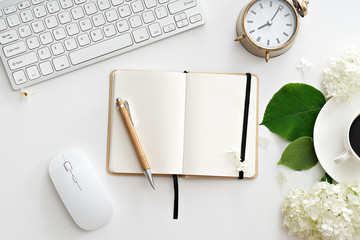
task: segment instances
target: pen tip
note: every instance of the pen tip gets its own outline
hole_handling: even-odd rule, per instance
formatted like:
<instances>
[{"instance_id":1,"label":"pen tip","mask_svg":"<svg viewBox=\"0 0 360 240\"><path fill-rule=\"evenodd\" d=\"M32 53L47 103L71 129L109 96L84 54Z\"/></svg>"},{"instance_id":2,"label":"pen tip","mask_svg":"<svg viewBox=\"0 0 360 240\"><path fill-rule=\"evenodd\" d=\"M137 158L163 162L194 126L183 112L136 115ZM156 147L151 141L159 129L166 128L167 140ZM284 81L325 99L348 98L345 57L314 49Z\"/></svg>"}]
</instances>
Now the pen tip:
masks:
<instances>
[{"instance_id":1,"label":"pen tip","mask_svg":"<svg viewBox=\"0 0 360 240\"><path fill-rule=\"evenodd\" d=\"M150 184L153 189L154 190L155 190L155 186L152 176L151 171L152 170L148 169L144 171L144 173Z\"/></svg>"}]
</instances>

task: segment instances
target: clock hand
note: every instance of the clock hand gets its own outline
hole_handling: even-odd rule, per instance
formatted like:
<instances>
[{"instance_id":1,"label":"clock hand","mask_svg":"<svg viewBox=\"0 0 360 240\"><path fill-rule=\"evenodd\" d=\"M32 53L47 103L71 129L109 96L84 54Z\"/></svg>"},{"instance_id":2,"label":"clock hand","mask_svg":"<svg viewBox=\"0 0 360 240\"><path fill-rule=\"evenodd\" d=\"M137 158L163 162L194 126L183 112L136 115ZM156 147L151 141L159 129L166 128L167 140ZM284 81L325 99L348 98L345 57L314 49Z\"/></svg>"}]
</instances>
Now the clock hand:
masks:
<instances>
[{"instance_id":1,"label":"clock hand","mask_svg":"<svg viewBox=\"0 0 360 240\"><path fill-rule=\"evenodd\" d=\"M272 24L269 23L269 20L267 23L259 27L258 26L258 30L259 30L264 27Z\"/></svg>"},{"instance_id":2,"label":"clock hand","mask_svg":"<svg viewBox=\"0 0 360 240\"><path fill-rule=\"evenodd\" d=\"M283 9L283 6L281 5L280 4L277 10L271 19L270 21L271 23L279 11Z\"/></svg>"}]
</instances>

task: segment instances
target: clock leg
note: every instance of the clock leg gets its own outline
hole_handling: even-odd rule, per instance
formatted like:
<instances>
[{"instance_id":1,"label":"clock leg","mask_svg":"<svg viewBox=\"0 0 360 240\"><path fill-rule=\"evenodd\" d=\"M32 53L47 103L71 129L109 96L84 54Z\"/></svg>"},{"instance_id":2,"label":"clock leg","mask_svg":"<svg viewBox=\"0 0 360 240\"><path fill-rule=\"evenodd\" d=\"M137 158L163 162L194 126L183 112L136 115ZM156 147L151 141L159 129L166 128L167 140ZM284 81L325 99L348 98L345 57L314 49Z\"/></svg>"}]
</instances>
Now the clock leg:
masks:
<instances>
[{"instance_id":1,"label":"clock leg","mask_svg":"<svg viewBox=\"0 0 360 240\"><path fill-rule=\"evenodd\" d=\"M265 61L268 62L269 60L269 51L267 50L265 54Z\"/></svg>"}]
</instances>

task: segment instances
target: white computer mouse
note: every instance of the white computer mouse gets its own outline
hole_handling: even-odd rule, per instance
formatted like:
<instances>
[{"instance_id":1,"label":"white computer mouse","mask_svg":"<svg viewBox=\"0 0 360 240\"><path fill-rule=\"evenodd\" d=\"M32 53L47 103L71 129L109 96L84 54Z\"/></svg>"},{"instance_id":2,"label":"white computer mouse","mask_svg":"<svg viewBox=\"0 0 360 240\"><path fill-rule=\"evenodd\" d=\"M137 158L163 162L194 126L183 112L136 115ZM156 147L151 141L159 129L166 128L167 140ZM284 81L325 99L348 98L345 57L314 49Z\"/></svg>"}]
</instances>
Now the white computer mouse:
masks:
<instances>
[{"instance_id":1,"label":"white computer mouse","mask_svg":"<svg viewBox=\"0 0 360 240\"><path fill-rule=\"evenodd\" d=\"M50 161L49 168L49 173L53 183L60 197L76 224L81 228L85 230L93 230L107 223L111 219L113 212L113 208L112 203L108 194L92 166L84 154L79 149L71 149L61 153Z\"/></svg>"}]
</instances>

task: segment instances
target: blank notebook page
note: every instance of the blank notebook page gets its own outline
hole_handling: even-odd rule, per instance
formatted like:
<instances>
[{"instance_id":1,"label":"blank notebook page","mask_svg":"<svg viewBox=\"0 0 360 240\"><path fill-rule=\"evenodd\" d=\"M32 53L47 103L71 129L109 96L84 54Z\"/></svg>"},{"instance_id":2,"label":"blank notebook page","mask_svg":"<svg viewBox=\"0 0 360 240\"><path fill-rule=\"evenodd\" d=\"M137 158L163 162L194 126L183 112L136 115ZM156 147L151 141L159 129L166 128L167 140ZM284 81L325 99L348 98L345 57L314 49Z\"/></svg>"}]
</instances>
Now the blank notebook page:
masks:
<instances>
[{"instance_id":1,"label":"blank notebook page","mask_svg":"<svg viewBox=\"0 0 360 240\"><path fill-rule=\"evenodd\" d=\"M185 103L185 93L186 75L182 73L174 72L140 71L117 71L115 74L114 99L113 104L111 140L109 170L113 172L132 173L142 173L142 171L133 146L124 124L122 118L115 105L116 98L120 97L129 101L131 113L135 124L135 128L153 173L164 174L182 174L184 127Z\"/></svg>"},{"instance_id":2,"label":"blank notebook page","mask_svg":"<svg viewBox=\"0 0 360 240\"><path fill-rule=\"evenodd\" d=\"M246 75L189 73L187 76L185 126L184 157L184 174L189 175L197 175L220 176L236 177L239 175L233 157L228 151L233 144L240 149L242 136L244 108L246 85ZM245 177L255 175L255 156L250 152L254 152L255 145L248 141L247 153L251 156L246 156L249 160L250 165ZM251 111L249 117L249 133L255 136L256 130L256 114L252 111L256 110L256 102L253 98L253 103L250 107ZM252 86L251 96L257 96L257 86ZM254 136L250 136L248 140L255 141Z\"/></svg>"}]
</instances>

